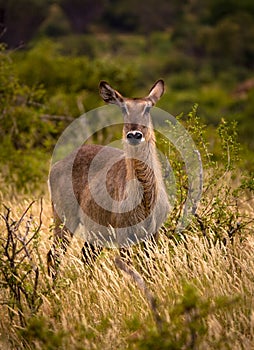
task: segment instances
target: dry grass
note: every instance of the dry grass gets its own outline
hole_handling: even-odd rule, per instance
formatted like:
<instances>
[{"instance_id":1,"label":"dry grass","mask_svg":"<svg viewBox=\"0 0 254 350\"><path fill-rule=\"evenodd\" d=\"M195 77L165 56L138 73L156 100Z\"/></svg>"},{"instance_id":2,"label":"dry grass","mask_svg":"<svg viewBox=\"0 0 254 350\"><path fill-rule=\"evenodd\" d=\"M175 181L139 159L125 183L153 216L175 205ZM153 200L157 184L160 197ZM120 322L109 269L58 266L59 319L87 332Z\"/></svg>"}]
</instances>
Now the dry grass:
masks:
<instances>
[{"instance_id":1,"label":"dry grass","mask_svg":"<svg viewBox=\"0 0 254 350\"><path fill-rule=\"evenodd\" d=\"M148 287L157 300L157 305L162 321L162 329L157 328L149 305L144 295L133 281L116 268L113 257L118 253L112 250L103 252L92 270L84 266L80 259L80 250L82 243L76 237L62 262L60 274L54 285L47 276L45 270L40 266L38 293L42 301L39 310L32 316L27 309L25 316L26 326L21 326L18 317L14 315L11 322L8 312L8 305L2 305L0 311L0 348L7 349L132 349L254 349L254 307L253 303L254 287L254 236L248 232L245 237L235 237L233 244L220 244L212 245L197 231L193 229L186 242L175 244L165 236L161 237L160 245L152 250L150 260L145 257L141 247L135 247L132 252L133 265L144 278ZM42 260L42 265L46 265L46 255L51 243L50 239L51 211L49 199L45 198L43 204L42 223L37 251L33 256L34 261L39 265L38 255ZM12 216L18 220L31 200L18 195L10 200L3 199L4 203L12 209ZM33 213L33 226L39 223L40 201L35 201L28 214ZM9 295L9 290L1 285L0 298L1 304ZM0 226L2 238L5 234L6 229L2 219Z\"/></svg>"}]
</instances>

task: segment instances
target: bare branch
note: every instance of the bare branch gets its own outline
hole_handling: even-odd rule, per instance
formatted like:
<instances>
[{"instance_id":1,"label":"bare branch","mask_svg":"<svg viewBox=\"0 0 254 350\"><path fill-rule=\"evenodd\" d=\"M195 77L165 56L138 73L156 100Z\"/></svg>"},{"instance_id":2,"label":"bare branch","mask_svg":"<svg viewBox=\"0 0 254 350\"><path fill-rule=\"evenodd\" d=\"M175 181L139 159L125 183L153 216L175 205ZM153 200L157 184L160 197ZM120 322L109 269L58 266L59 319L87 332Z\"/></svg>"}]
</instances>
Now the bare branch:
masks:
<instances>
[{"instance_id":1,"label":"bare branch","mask_svg":"<svg viewBox=\"0 0 254 350\"><path fill-rule=\"evenodd\" d=\"M158 330L161 330L162 326L162 320L160 315L159 314L157 306L156 300L152 293L148 288L144 280L140 274L133 268L130 268L123 260L120 256L116 256L115 259L115 263L116 267L124 272L132 278L137 285L139 289L143 292L148 302L152 312Z\"/></svg>"},{"instance_id":2,"label":"bare branch","mask_svg":"<svg viewBox=\"0 0 254 350\"><path fill-rule=\"evenodd\" d=\"M32 201L28 206L24 212L23 213L21 217L18 221L15 226L15 230L16 229L20 226L21 222L25 219L24 218L29 210L35 202L36 201Z\"/></svg>"},{"instance_id":3,"label":"bare branch","mask_svg":"<svg viewBox=\"0 0 254 350\"><path fill-rule=\"evenodd\" d=\"M40 118L43 120L61 121L63 121L70 122L74 120L74 118L70 116L60 116L56 115L45 114L40 116Z\"/></svg>"}]
</instances>

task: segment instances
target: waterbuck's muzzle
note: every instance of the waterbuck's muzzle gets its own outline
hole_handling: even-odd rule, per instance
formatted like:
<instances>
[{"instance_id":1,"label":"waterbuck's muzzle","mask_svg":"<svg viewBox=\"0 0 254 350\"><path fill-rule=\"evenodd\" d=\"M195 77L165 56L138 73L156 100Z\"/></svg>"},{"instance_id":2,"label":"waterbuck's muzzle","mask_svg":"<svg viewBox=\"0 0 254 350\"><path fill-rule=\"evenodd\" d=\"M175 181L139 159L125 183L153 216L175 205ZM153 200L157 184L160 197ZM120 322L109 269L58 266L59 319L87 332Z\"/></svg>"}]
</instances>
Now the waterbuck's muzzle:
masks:
<instances>
[{"instance_id":1,"label":"waterbuck's muzzle","mask_svg":"<svg viewBox=\"0 0 254 350\"><path fill-rule=\"evenodd\" d=\"M127 140L127 142L131 145L137 145L141 143L143 141L144 141L143 133L139 131L133 130L135 131L132 131L128 132L126 136Z\"/></svg>"}]
</instances>

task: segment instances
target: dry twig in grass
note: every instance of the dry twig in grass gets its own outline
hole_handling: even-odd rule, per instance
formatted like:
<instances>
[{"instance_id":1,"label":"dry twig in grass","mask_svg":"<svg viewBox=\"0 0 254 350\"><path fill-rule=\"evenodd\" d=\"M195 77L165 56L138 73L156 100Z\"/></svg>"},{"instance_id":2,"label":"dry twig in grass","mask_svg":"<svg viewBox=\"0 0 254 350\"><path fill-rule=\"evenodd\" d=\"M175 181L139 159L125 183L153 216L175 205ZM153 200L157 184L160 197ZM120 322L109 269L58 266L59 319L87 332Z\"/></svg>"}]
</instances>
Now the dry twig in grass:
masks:
<instances>
[{"instance_id":1,"label":"dry twig in grass","mask_svg":"<svg viewBox=\"0 0 254 350\"><path fill-rule=\"evenodd\" d=\"M35 240L41 228L42 222L42 214L43 208L41 199L40 206L39 222L35 228L33 226L33 217L31 213L27 219L27 215L34 203L34 200L29 204L17 221L11 217L11 209L4 205L6 213L1 215L1 217L4 221L6 229L6 233L5 237L1 237L0 249L2 250L2 255L0 258L0 268L3 279L0 283L7 289L8 293L6 300L2 301L3 304L7 305L10 319L12 320L15 314L18 314L19 318L19 322L22 327L26 325L26 318L24 314L27 308L32 315L36 312L41 304L40 298L38 294L39 268L33 258L33 251Z\"/></svg>"},{"instance_id":2,"label":"dry twig in grass","mask_svg":"<svg viewBox=\"0 0 254 350\"><path fill-rule=\"evenodd\" d=\"M142 276L133 268L132 268L126 264L120 256L116 256L114 261L117 268L119 269L132 278L137 285L139 289L143 292L148 302L152 312L158 330L161 330L162 326L162 320L159 314L157 306L156 300L152 293L147 286Z\"/></svg>"}]
</instances>

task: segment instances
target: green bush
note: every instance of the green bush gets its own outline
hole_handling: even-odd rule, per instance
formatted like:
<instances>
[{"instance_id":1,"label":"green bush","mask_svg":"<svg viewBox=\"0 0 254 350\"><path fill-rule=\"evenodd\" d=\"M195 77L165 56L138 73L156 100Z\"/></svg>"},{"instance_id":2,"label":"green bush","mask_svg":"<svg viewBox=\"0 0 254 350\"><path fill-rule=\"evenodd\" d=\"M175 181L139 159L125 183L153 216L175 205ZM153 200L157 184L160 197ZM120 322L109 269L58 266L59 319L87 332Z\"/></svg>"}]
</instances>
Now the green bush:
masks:
<instances>
[{"instance_id":1,"label":"green bush","mask_svg":"<svg viewBox=\"0 0 254 350\"><path fill-rule=\"evenodd\" d=\"M192 222L179 236L187 238L191 232L195 234L198 232L202 234L210 244L225 244L232 243L236 234L238 238L244 239L244 235L249 225L253 221L249 214L246 215L245 207L239 202L239 198L244 198L249 196L253 191L253 174L246 171L241 171L242 157L242 150L238 140L238 126L236 122L228 122L222 119L216 130L212 130L212 135L209 134L207 129L200 119L197 113L197 104L184 120L183 115L179 116L186 128L192 136L201 155L203 171L203 184L202 195L198 210L195 214L195 218ZM173 153L169 157L172 161L172 168L177 172L178 184L178 203L171 214L168 221L168 236L178 241L179 237L176 234L176 229L179 217L183 214L184 206L186 199L188 187L188 178L177 155ZM214 149L210 148L213 143Z\"/></svg>"},{"instance_id":2,"label":"green bush","mask_svg":"<svg viewBox=\"0 0 254 350\"><path fill-rule=\"evenodd\" d=\"M52 146L52 142L56 132L55 126L50 120L46 121L41 117L45 112L45 90L40 87L35 88L21 83L15 73L11 56L2 45L0 55L0 68L1 72L0 77L0 84L2 92L1 97L0 112L1 116L0 143L0 161L2 165L1 173L7 182L12 182L16 183L17 187L26 189L30 188L41 187L41 182L45 177L47 166L47 160Z\"/></svg>"}]
</instances>

